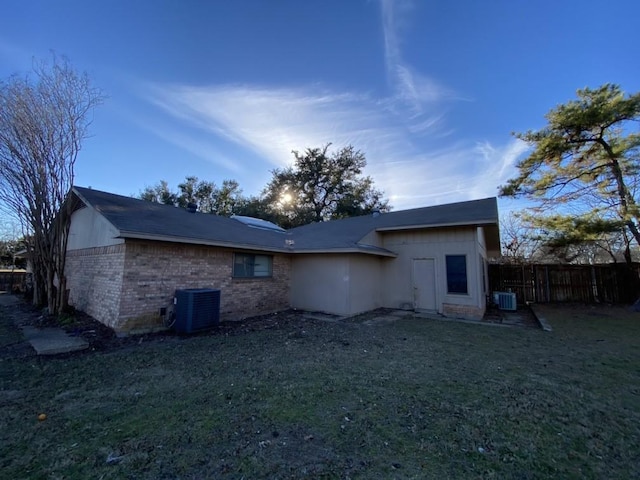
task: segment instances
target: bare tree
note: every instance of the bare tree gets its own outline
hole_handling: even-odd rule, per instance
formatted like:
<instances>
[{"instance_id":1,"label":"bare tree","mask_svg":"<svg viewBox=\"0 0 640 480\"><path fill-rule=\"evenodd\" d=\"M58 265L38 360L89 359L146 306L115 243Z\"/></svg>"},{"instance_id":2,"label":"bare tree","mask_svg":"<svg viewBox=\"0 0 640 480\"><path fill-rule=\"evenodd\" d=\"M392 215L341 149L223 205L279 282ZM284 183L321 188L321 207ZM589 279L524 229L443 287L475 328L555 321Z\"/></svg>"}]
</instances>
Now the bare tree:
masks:
<instances>
[{"instance_id":1,"label":"bare tree","mask_svg":"<svg viewBox=\"0 0 640 480\"><path fill-rule=\"evenodd\" d=\"M87 137L93 109L103 101L103 94L92 86L88 76L75 71L68 60L52 55L51 62L35 61L31 73L24 76L15 75L0 83L0 207L19 219L26 234L32 239L27 252L33 267L34 305L47 306L50 313L59 313L65 305L66 283L64 273L70 218L74 206L65 200L74 180L74 167L82 140Z\"/></svg>"},{"instance_id":2,"label":"bare tree","mask_svg":"<svg viewBox=\"0 0 640 480\"><path fill-rule=\"evenodd\" d=\"M510 212L509 214L502 217L500 221L502 250L503 254L502 261L509 263L514 263L533 262L540 254L542 243L538 234L533 226L524 220L520 214L516 212Z\"/></svg>"}]
</instances>

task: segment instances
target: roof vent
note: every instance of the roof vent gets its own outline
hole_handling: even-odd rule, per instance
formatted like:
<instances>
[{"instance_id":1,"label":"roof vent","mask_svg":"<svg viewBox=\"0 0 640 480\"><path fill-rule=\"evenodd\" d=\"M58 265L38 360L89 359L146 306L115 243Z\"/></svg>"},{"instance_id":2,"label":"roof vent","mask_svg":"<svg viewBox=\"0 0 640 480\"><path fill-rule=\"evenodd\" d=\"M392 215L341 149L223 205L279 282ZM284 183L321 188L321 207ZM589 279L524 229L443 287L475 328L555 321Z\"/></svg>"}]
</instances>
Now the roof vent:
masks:
<instances>
[{"instance_id":1,"label":"roof vent","mask_svg":"<svg viewBox=\"0 0 640 480\"><path fill-rule=\"evenodd\" d=\"M372 216L375 218L379 217L381 214L380 210L379 209L376 209L372 210Z\"/></svg>"},{"instance_id":2,"label":"roof vent","mask_svg":"<svg viewBox=\"0 0 640 480\"><path fill-rule=\"evenodd\" d=\"M195 213L197 210L197 204L195 203L189 202L187 205L187 211L191 213Z\"/></svg>"}]
</instances>

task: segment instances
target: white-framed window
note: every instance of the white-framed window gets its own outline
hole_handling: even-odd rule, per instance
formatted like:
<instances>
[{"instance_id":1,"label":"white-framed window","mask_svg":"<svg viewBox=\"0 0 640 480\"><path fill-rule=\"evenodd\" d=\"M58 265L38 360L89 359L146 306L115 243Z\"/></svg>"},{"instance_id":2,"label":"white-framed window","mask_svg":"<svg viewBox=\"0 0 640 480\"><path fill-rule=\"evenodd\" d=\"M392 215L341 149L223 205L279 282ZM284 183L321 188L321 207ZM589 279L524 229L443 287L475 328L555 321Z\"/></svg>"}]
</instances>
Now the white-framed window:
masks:
<instances>
[{"instance_id":1,"label":"white-framed window","mask_svg":"<svg viewBox=\"0 0 640 480\"><path fill-rule=\"evenodd\" d=\"M447 292L450 294L468 294L467 266L466 263L466 255L446 255Z\"/></svg>"},{"instance_id":2,"label":"white-framed window","mask_svg":"<svg viewBox=\"0 0 640 480\"><path fill-rule=\"evenodd\" d=\"M233 272L233 278L263 278L272 276L272 271L273 257L270 255L263 255L239 253L234 253Z\"/></svg>"}]
</instances>

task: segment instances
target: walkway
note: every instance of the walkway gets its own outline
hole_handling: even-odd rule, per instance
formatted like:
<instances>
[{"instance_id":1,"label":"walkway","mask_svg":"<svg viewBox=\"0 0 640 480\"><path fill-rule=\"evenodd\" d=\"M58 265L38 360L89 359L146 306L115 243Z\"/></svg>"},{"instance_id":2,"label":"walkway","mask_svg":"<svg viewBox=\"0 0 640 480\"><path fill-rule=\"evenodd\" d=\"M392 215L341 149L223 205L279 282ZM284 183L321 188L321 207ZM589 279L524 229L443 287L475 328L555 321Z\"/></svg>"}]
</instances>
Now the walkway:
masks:
<instances>
[{"instance_id":1,"label":"walkway","mask_svg":"<svg viewBox=\"0 0 640 480\"><path fill-rule=\"evenodd\" d=\"M53 355L72 352L86 349L89 345L87 341L79 337L75 337L68 335L62 328L39 328L32 326L17 324L21 329L24 336L34 349L38 355ZM21 298L4 292L0 292L0 308L5 309L17 308L22 302Z\"/></svg>"}]
</instances>

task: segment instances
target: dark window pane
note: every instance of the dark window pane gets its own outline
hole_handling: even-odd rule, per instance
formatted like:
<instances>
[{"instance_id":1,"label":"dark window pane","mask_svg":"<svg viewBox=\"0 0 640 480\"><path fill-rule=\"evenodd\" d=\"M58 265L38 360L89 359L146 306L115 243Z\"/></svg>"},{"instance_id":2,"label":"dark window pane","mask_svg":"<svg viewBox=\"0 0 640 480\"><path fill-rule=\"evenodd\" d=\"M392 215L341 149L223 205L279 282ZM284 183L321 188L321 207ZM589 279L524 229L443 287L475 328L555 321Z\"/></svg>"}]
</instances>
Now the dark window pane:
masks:
<instances>
[{"instance_id":1,"label":"dark window pane","mask_svg":"<svg viewBox=\"0 0 640 480\"><path fill-rule=\"evenodd\" d=\"M272 257L267 255L239 254L234 254L233 272L233 276L242 278L253 277L270 277L272 274Z\"/></svg>"},{"instance_id":2,"label":"dark window pane","mask_svg":"<svg viewBox=\"0 0 640 480\"><path fill-rule=\"evenodd\" d=\"M447 287L448 293L468 294L467 281L466 256L465 255L448 255L446 257Z\"/></svg>"}]
</instances>

